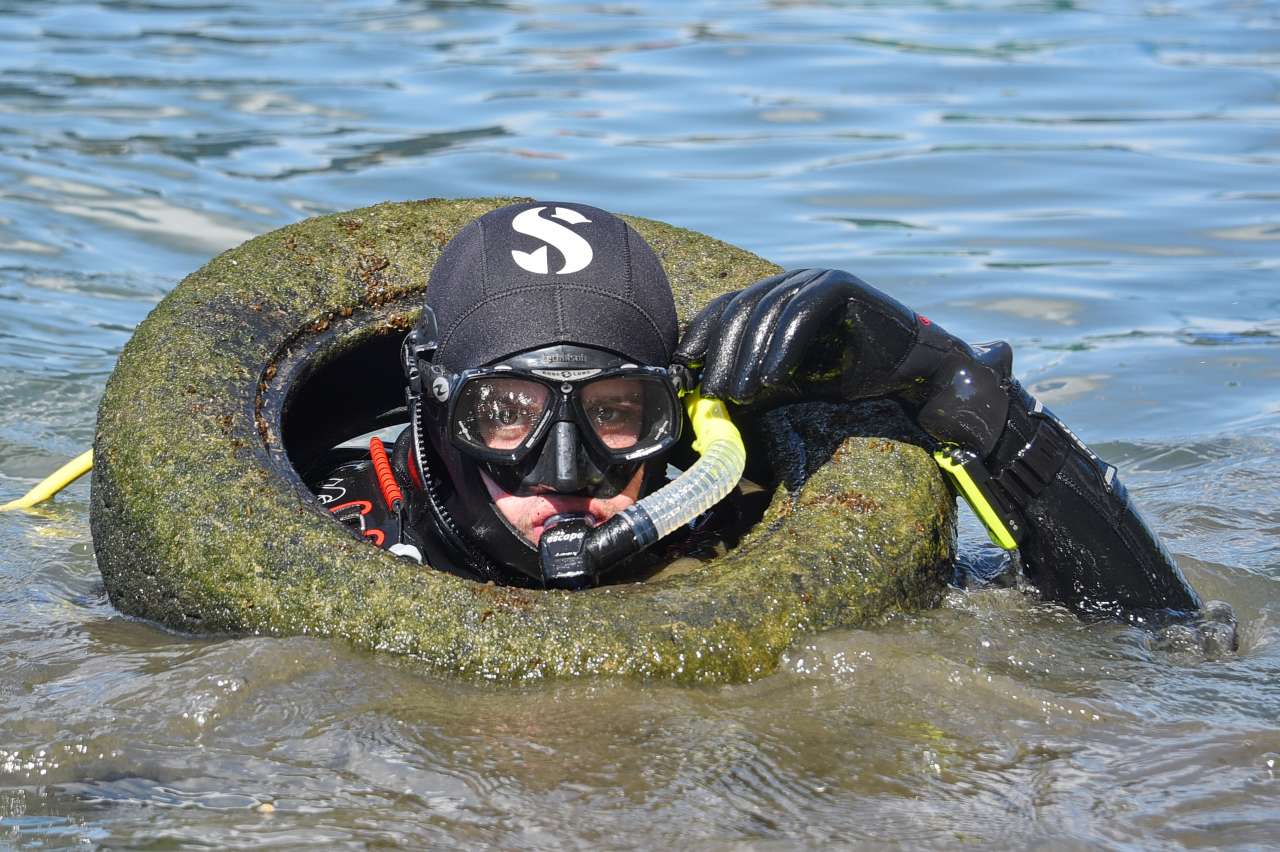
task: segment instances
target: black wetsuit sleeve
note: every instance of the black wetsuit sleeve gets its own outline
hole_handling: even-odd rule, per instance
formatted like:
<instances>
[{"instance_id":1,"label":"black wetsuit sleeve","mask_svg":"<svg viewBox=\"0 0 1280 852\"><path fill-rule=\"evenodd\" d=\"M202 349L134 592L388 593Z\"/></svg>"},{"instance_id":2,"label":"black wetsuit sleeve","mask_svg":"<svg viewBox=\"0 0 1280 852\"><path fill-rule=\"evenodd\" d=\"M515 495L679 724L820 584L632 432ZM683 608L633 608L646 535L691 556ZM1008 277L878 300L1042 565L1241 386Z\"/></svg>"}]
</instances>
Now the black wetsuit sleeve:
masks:
<instances>
[{"instance_id":1,"label":"black wetsuit sleeve","mask_svg":"<svg viewBox=\"0 0 1280 852\"><path fill-rule=\"evenodd\" d=\"M1167 550L1139 513L1113 466L1100 459L1057 418L1022 389L1018 382L1008 381L1009 405L1006 426L986 464L998 493L1004 495L1022 521L1018 549L1024 572L1046 598L1064 603L1081 614L1114 616L1136 621L1166 621L1191 617L1201 609L1201 603Z\"/></svg>"},{"instance_id":2,"label":"black wetsuit sleeve","mask_svg":"<svg viewBox=\"0 0 1280 852\"><path fill-rule=\"evenodd\" d=\"M970 346L918 314L914 317L915 333L887 384L915 415L919 425L945 448L958 448L975 456L994 497L990 507L1007 506L1008 531L1015 537L1024 572L1046 599L1062 602L1080 614L1115 616L1135 621L1185 619L1201 611L1201 601L1182 575L1172 557L1139 513L1113 467L1102 460L1012 378L1012 349L1003 342Z\"/></svg>"},{"instance_id":3,"label":"black wetsuit sleeve","mask_svg":"<svg viewBox=\"0 0 1280 852\"><path fill-rule=\"evenodd\" d=\"M1160 541L1143 520L1110 466L1102 461L1012 379L1012 349L1002 342L972 346L848 272L826 269L803 269L772 276L711 301L690 323L675 352L674 362L698 373L704 395L762 408L797 400L832 399L844 401L891 395L905 405L923 431L936 441L939 461L1003 547L1020 551L1026 574L1046 596L1085 614L1107 614L1131 618L1181 616L1198 612L1201 603Z\"/></svg>"}]
</instances>

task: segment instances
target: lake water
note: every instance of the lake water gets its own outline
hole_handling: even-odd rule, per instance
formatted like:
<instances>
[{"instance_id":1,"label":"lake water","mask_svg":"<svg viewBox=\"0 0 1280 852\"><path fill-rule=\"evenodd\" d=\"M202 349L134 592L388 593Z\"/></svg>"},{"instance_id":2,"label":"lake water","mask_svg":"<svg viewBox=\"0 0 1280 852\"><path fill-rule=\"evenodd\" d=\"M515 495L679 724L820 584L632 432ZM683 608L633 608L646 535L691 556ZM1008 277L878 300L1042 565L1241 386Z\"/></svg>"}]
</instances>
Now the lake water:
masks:
<instances>
[{"instance_id":1,"label":"lake water","mask_svg":"<svg viewBox=\"0 0 1280 852\"><path fill-rule=\"evenodd\" d=\"M0 503L91 444L97 398L130 331L181 277L227 246L302 218L391 199L512 194L580 201L704 231L784 264L846 267L970 340L1010 339L1019 375L1120 472L1196 587L1237 610L1240 652L1212 661L1156 649L1141 630L1083 622L1016 591L953 592L941 609L869 630L819 634L791 650L781 670L748 685L708 688L602 681L494 688L421 672L412 663L306 638L189 639L122 617L107 604L93 558L84 481L36 512L0 514L0 846L121 848L442 846L772 848L845 846L1270 847L1280 834L1280 6L1246 0L1021 0L524 3L386 0L334 3L234 0L8 0L0 5ZM969 523L961 544L976 549L982 535Z\"/></svg>"}]
</instances>

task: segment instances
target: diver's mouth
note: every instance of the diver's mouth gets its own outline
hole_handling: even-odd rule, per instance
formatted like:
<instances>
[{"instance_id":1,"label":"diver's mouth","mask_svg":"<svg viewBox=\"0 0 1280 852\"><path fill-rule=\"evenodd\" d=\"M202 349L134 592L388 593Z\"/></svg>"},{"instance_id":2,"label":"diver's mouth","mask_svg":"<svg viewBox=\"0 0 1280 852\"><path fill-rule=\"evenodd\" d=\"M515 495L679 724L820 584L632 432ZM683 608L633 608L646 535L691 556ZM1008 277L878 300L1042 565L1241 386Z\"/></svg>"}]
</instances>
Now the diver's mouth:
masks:
<instances>
[{"instance_id":1,"label":"diver's mouth","mask_svg":"<svg viewBox=\"0 0 1280 852\"><path fill-rule=\"evenodd\" d=\"M530 518L532 522L529 537L534 545L538 544L544 531L554 525L547 522L557 520L563 515L573 515L581 517L592 527L600 525L608 519L602 512L590 506L590 498L574 497L567 497L563 495L536 495L534 499L539 499L542 503Z\"/></svg>"},{"instance_id":2,"label":"diver's mouth","mask_svg":"<svg viewBox=\"0 0 1280 852\"><path fill-rule=\"evenodd\" d=\"M508 491L491 479L485 472L481 471L481 477L494 504L509 526L536 547L548 526L547 522L559 515L573 514L584 518L590 526L595 527L607 521L611 513L607 513L596 498L580 495L566 495L550 490L535 490L528 493L515 493ZM519 517L514 520L508 512L508 508L519 513Z\"/></svg>"},{"instance_id":3,"label":"diver's mouth","mask_svg":"<svg viewBox=\"0 0 1280 852\"><path fill-rule=\"evenodd\" d=\"M585 520L589 527L595 528L606 520L594 513L561 512L548 516L533 527L531 531L532 540L535 545L539 543L542 536L545 531L555 526L567 517L571 517Z\"/></svg>"}]
</instances>

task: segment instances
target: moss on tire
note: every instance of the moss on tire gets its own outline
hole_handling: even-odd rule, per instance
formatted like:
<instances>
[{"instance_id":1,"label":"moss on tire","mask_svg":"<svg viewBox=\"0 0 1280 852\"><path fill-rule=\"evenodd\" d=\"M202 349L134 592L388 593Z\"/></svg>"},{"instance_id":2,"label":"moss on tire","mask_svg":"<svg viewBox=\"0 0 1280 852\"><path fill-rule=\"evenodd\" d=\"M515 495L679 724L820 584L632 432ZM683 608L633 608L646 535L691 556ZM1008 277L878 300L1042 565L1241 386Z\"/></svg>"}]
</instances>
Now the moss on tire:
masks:
<instances>
[{"instance_id":1,"label":"moss on tire","mask_svg":"<svg viewBox=\"0 0 1280 852\"><path fill-rule=\"evenodd\" d=\"M494 587L416 566L352 538L309 497L281 448L281 412L269 393L282 371L313 369L289 358L302 342L328 334L336 352L372 334L396 335L413 320L431 268L448 238L473 218L514 198L387 204L309 220L260 236L213 259L178 285L137 328L108 383L97 421L91 519L97 558L111 601L119 610L189 633L305 634L337 637L363 647L414 656L441 670L494 679L621 674L695 682L742 681L769 672L798 633L861 625L888 613L931 606L938 600L954 550L954 501L928 456L917 446L879 438L842 438L853 427L842 407L809 406L779 411L754 427L782 480L764 517L730 554L683 574L650 582L571 593ZM763 259L708 237L645 219L627 219L657 250L669 274L682 320L711 297L777 270Z\"/></svg>"}]
</instances>

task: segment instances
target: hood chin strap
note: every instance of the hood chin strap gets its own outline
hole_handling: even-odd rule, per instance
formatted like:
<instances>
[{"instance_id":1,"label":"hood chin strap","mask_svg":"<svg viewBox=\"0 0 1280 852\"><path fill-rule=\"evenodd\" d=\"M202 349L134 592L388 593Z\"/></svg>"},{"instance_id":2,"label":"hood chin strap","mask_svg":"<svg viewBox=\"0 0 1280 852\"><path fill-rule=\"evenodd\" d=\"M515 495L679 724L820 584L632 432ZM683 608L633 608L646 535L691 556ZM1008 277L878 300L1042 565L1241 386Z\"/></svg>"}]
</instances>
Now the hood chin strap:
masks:
<instances>
[{"instance_id":1,"label":"hood chin strap","mask_svg":"<svg viewBox=\"0 0 1280 852\"><path fill-rule=\"evenodd\" d=\"M434 311L428 306L414 329L409 332L401 348L402 366L407 380L406 401L411 420L411 464L416 465L433 525L450 550L464 558L465 569L475 576L484 580L495 580L504 575L493 560L489 559L463 530L453 517L440 493L440 483L427 460L428 452L424 423L422 393L434 391L427 383L430 373L424 376L423 370L430 367L429 356L436 348L438 335Z\"/></svg>"}]
</instances>

